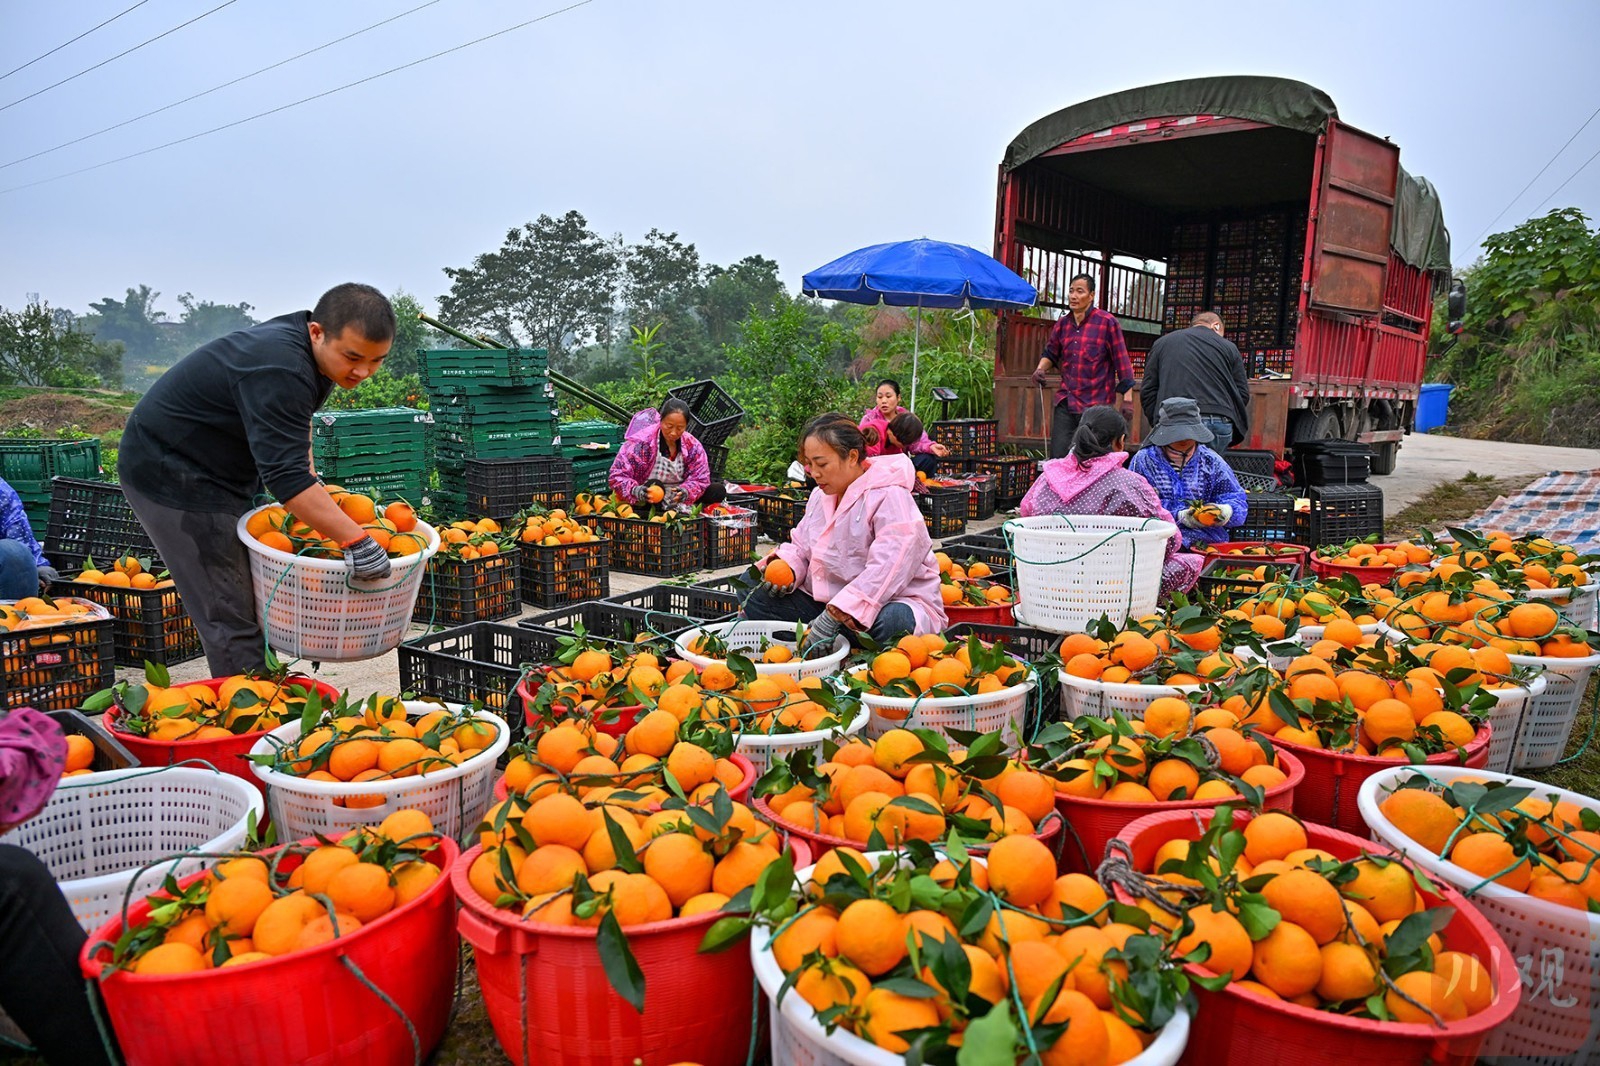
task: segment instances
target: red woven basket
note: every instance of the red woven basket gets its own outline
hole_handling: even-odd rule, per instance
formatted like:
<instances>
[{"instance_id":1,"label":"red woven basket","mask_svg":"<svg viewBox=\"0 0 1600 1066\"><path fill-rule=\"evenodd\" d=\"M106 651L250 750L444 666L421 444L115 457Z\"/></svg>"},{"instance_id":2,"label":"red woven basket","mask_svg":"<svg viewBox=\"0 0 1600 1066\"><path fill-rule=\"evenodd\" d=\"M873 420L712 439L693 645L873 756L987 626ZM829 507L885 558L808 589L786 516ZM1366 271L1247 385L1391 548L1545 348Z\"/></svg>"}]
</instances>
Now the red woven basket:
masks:
<instances>
[{"instance_id":1,"label":"red woven basket","mask_svg":"<svg viewBox=\"0 0 1600 1066\"><path fill-rule=\"evenodd\" d=\"M1259 563L1275 562L1286 563L1298 563L1304 566L1311 551L1309 547L1286 542L1262 541L1240 541L1236 542L1220 542L1203 546L1202 555L1208 560L1212 558L1224 558L1241 559ZM1240 555L1244 548L1269 548L1269 553L1262 555Z\"/></svg>"},{"instance_id":2,"label":"red woven basket","mask_svg":"<svg viewBox=\"0 0 1600 1066\"><path fill-rule=\"evenodd\" d=\"M443 1038L453 999L459 947L453 928L456 889L450 874L460 852L454 842L445 836L427 860L444 872L422 895L348 935L311 949L247 965L177 975L141 976L116 970L99 984L127 1066L227 1063L237 1066L350 1066L354 1063L410 1063L419 1060L410 1031L415 1031L424 1060ZM120 916L90 935L79 957L84 976L97 979L123 926ZM148 916L151 905L141 900L129 908L128 919L136 924ZM357 971L405 1014L405 1021L363 982ZM289 872L299 862L290 856L279 867ZM184 879L185 886L204 874Z\"/></svg>"},{"instance_id":3,"label":"red woven basket","mask_svg":"<svg viewBox=\"0 0 1600 1066\"><path fill-rule=\"evenodd\" d=\"M1368 828L1359 811L1357 794L1362 783L1370 776L1402 764L1399 760L1330 752L1273 738L1272 743L1281 751L1291 752L1304 766L1304 778L1294 792L1293 812L1304 820L1362 836L1368 835ZM1487 765L1492 727L1485 723L1464 750L1465 758L1453 751L1429 756L1426 764L1480 768Z\"/></svg>"},{"instance_id":4,"label":"red woven basket","mask_svg":"<svg viewBox=\"0 0 1600 1066\"><path fill-rule=\"evenodd\" d=\"M950 625L966 623L971 624L1014 626L1012 603L1002 603L984 607L975 606L945 605L945 611Z\"/></svg>"},{"instance_id":5,"label":"red woven basket","mask_svg":"<svg viewBox=\"0 0 1600 1066\"><path fill-rule=\"evenodd\" d=\"M1068 836L1059 864L1060 872L1093 874L1103 859L1108 841L1118 837L1129 824L1152 813L1189 810L1209 810L1228 802L1239 803L1238 799L1164 801L1153 803L1118 802L1083 798L1056 792L1056 808L1067 822ZM1264 804L1266 809L1291 810L1296 789L1304 779L1306 771L1299 758L1285 750L1278 750L1277 757L1287 777L1285 781L1265 791Z\"/></svg>"},{"instance_id":6,"label":"red woven basket","mask_svg":"<svg viewBox=\"0 0 1600 1066\"><path fill-rule=\"evenodd\" d=\"M1386 585L1392 580L1400 567L1391 564L1369 565L1357 565L1337 564L1323 559L1314 551L1310 556L1309 565L1313 573L1320 577L1329 579L1345 575L1353 576L1361 585L1373 584ZM1375 548L1382 550L1396 547L1396 544L1376 544Z\"/></svg>"},{"instance_id":7,"label":"red woven basket","mask_svg":"<svg viewBox=\"0 0 1600 1066\"><path fill-rule=\"evenodd\" d=\"M594 929L543 925L523 921L515 912L495 909L470 886L467 875L482 846L476 846L461 856L451 873L461 905L457 918L460 934L472 947L484 1004L501 1048L516 1066L557 1063L567 1066L631 1066L637 1059L649 1063L695 1062L705 1066L742 1066L746 1060L752 1021L753 972L749 949L738 944L718 953L702 954L697 951L708 929L723 916L718 911L629 927L624 933L645 981L645 1010L639 1013L613 990L603 970ZM792 849L797 870L813 862L802 843L794 841Z\"/></svg>"},{"instance_id":8,"label":"red woven basket","mask_svg":"<svg viewBox=\"0 0 1600 1066\"><path fill-rule=\"evenodd\" d=\"M728 758L732 763L739 768L743 776L738 784L729 790L730 800L748 803L749 795L757 775L753 763L746 757L736 752ZM503 802L510 795L503 775L495 781L494 790L495 802Z\"/></svg>"},{"instance_id":9,"label":"red woven basket","mask_svg":"<svg viewBox=\"0 0 1600 1066\"><path fill-rule=\"evenodd\" d=\"M635 723L643 710L643 705L630 705L610 708L607 713L614 710L616 714L615 721L607 721L597 716L592 722L598 731L621 738ZM530 674L525 674L519 679L516 689L516 695L521 699L524 712L524 728L528 725L526 709L534 704L537 689L529 686Z\"/></svg>"},{"instance_id":10,"label":"red woven basket","mask_svg":"<svg viewBox=\"0 0 1600 1066\"><path fill-rule=\"evenodd\" d=\"M262 783L251 771L247 757L254 744L270 730L258 730L225 738L167 741L155 741L123 731L117 727L115 708L105 715L106 726L115 738L122 743L142 766L165 766L188 760L203 760L220 771L245 780L259 791ZM323 682L307 677L296 675L289 678L289 686L300 688L314 687L321 696L326 707L339 698L339 690ZM227 679L214 678L191 682L218 691Z\"/></svg>"},{"instance_id":11,"label":"red woven basket","mask_svg":"<svg viewBox=\"0 0 1600 1066\"><path fill-rule=\"evenodd\" d=\"M1442 903L1457 912L1440 935L1446 949L1474 954L1486 965L1498 991L1495 1001L1480 1013L1441 1029L1429 1024L1407 1024L1346 1017L1260 996L1231 985L1215 993L1193 986L1198 1002L1183 1062L1188 1066L1235 1066L1240 1063L1289 1064L1296 1066L1462 1066L1474 1062L1486 1034L1507 1020L1519 1003L1522 989L1515 961L1497 931L1454 889L1435 880L1439 893L1418 890L1431 907ZM1143 817L1127 827L1122 837L1131 847L1135 868L1147 870L1159 846L1173 839L1197 840L1211 819L1196 812L1164 812ZM1309 846L1324 850L1343 861L1363 853L1391 856L1395 854L1381 844L1315 825L1306 825ZM1189 973L1210 976L1210 971L1188 963ZM1234 824L1243 825L1250 815L1236 812ZM1116 891L1123 902L1132 901L1120 888Z\"/></svg>"},{"instance_id":12,"label":"red woven basket","mask_svg":"<svg viewBox=\"0 0 1600 1066\"><path fill-rule=\"evenodd\" d=\"M756 797L750 804L758 817L779 829L791 839L804 841L817 860L836 848L845 847L863 851L865 847L861 842L805 829L799 825L784 820L777 815L763 797ZM1043 827L1033 835L1060 855L1061 848L1062 820L1048 816L1043 820ZM991 845L968 843L965 849L973 854L984 855Z\"/></svg>"}]
</instances>

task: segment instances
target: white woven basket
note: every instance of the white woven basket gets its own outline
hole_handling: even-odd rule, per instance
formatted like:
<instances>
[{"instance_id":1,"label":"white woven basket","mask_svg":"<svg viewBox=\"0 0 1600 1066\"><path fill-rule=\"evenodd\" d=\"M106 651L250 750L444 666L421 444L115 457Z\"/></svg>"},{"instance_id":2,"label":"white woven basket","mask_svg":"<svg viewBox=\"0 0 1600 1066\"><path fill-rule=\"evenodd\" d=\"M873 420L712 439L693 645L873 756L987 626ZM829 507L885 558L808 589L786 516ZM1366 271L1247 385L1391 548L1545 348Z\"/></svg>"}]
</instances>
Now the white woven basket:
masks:
<instances>
[{"instance_id":1,"label":"white woven basket","mask_svg":"<svg viewBox=\"0 0 1600 1066\"><path fill-rule=\"evenodd\" d=\"M677 654L701 672L714 663L723 661L692 652L688 646L698 636L705 634L723 637L731 651L758 653L764 639L770 644L785 644L795 651L795 658L785 663L754 663L757 676L775 676L786 675L800 679L826 676L837 672L849 653L849 640L842 635L835 638L834 651L828 655L802 660L794 643L795 622L756 621L740 619L735 621L708 624L684 631L675 640Z\"/></svg>"},{"instance_id":2,"label":"white woven basket","mask_svg":"<svg viewBox=\"0 0 1600 1066\"><path fill-rule=\"evenodd\" d=\"M1557 601L1567 601L1549 603L1568 623L1587 630L1595 630L1600 623L1600 584L1590 584L1573 588L1557 588L1528 590L1517 595L1532 600Z\"/></svg>"},{"instance_id":3,"label":"white woven basket","mask_svg":"<svg viewBox=\"0 0 1600 1066\"><path fill-rule=\"evenodd\" d=\"M1516 770L1549 768L1555 765L1563 756L1592 674L1600 661L1600 653L1581 658L1511 655L1509 659L1514 665L1540 667L1546 687L1542 693L1530 699L1522 721L1521 733L1515 748L1511 769Z\"/></svg>"},{"instance_id":4,"label":"white woven basket","mask_svg":"<svg viewBox=\"0 0 1600 1066\"><path fill-rule=\"evenodd\" d=\"M1506 1024L1491 1032L1479 1052L1482 1057L1513 1056L1516 1063L1555 1066L1600 1061L1600 957L1600 917L1534 898L1492 882L1477 888L1484 878L1422 848L1383 815L1379 806L1398 785L1419 774L1444 786L1462 777L1482 781L1485 772L1465 767L1395 767L1368 778L1357 793L1360 811L1376 839L1397 850L1434 879L1448 883L1464 893L1477 887L1468 898L1506 942L1524 979L1521 1003ZM1554 795L1579 806L1600 811L1595 799L1528 779L1498 775L1513 785L1531 787L1540 799Z\"/></svg>"},{"instance_id":5,"label":"white woven basket","mask_svg":"<svg viewBox=\"0 0 1600 1066\"><path fill-rule=\"evenodd\" d=\"M262 544L247 532L247 523L260 507L240 517L236 532L249 554L255 601L269 645L280 654L320 662L343 662L370 659L396 648L407 633L429 560L439 550L440 536L430 525L419 521L414 530L428 541L420 553L391 560L393 571L389 578L373 582L352 580L345 561L308 558L287 553Z\"/></svg>"},{"instance_id":6,"label":"white woven basket","mask_svg":"<svg viewBox=\"0 0 1600 1066\"><path fill-rule=\"evenodd\" d=\"M237 850L244 843L252 813L258 824L264 815L261 796L248 781L209 768L176 766L162 768L134 767L89 774L63 781L39 815L0 837L0 843L18 845L38 856L49 868L85 932L92 932L121 911L125 894L134 902L157 890L166 876L182 877L201 868L208 860L179 858L161 862L136 878L139 867L188 851L221 852Z\"/></svg>"},{"instance_id":7,"label":"white woven basket","mask_svg":"<svg viewBox=\"0 0 1600 1066\"><path fill-rule=\"evenodd\" d=\"M280 839L297 840L316 835L337 836L353 828L377 823L395 811L411 807L429 816L435 829L460 841L473 834L492 801L497 759L510 743L510 729L500 717L482 710L474 717L497 730L494 742L457 766L398 779L361 782L315 782L253 763L251 768L266 790L272 817ZM270 732L252 747L251 756L272 754L281 746L292 746L301 737L301 725L297 720ZM382 804L353 808L336 805L333 800L353 796L382 797ZM409 700L404 705L410 718L441 709L441 704ZM456 711L459 705L443 705L444 709Z\"/></svg>"},{"instance_id":8,"label":"white woven basket","mask_svg":"<svg viewBox=\"0 0 1600 1066\"><path fill-rule=\"evenodd\" d=\"M1018 747L1026 742L1026 723L1028 698L1037 683L1031 679L987 694L912 698L883 696L864 692L860 698L871 715L866 727L866 736L873 741L895 728L931 728L948 738L950 728L988 733L1009 726Z\"/></svg>"},{"instance_id":9,"label":"white woven basket","mask_svg":"<svg viewBox=\"0 0 1600 1066\"><path fill-rule=\"evenodd\" d=\"M736 743L736 752L750 760L758 777L769 769L775 759L784 758L797 751L812 750L820 757L824 744L829 740L855 736L867 727L871 713L864 705L851 720L840 728L778 734L739 733Z\"/></svg>"},{"instance_id":10,"label":"white woven basket","mask_svg":"<svg viewBox=\"0 0 1600 1066\"><path fill-rule=\"evenodd\" d=\"M1158 603L1168 540L1178 532L1175 525L1159 520L1103 516L1049 515L1010 519L1002 527L1015 560L1016 604L1012 612L1018 624L1064 634L1084 631L1088 623L1104 615L1120 627L1128 618L1154 613Z\"/></svg>"},{"instance_id":11,"label":"white woven basket","mask_svg":"<svg viewBox=\"0 0 1600 1066\"><path fill-rule=\"evenodd\" d=\"M1087 716L1110 720L1116 711L1131 720L1140 720L1151 701L1166 696L1183 699L1201 686L1195 685L1174 686L1161 684L1111 683L1077 677L1060 670L1058 676L1060 682L1062 720L1071 721L1081 716Z\"/></svg>"}]
</instances>

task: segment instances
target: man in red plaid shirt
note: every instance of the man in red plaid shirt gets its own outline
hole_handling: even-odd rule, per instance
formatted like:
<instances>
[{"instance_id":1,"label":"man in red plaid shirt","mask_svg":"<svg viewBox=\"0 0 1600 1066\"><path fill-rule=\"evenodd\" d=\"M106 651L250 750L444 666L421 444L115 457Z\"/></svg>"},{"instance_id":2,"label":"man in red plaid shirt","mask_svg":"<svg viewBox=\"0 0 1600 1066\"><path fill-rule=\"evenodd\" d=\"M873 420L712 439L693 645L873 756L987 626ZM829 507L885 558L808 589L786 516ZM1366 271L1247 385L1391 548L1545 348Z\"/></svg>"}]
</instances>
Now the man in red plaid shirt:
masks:
<instances>
[{"instance_id":1,"label":"man in red plaid shirt","mask_svg":"<svg viewBox=\"0 0 1600 1066\"><path fill-rule=\"evenodd\" d=\"M1050 445L1050 458L1066 456L1083 412L1093 406L1113 403L1118 397L1131 406L1134 377L1121 326L1114 315L1093 306L1095 282L1090 274L1077 274L1070 280L1068 292L1069 314L1059 319L1052 329L1032 380L1042 389L1049 384L1049 371L1059 366L1059 385L1056 391Z\"/></svg>"}]
</instances>

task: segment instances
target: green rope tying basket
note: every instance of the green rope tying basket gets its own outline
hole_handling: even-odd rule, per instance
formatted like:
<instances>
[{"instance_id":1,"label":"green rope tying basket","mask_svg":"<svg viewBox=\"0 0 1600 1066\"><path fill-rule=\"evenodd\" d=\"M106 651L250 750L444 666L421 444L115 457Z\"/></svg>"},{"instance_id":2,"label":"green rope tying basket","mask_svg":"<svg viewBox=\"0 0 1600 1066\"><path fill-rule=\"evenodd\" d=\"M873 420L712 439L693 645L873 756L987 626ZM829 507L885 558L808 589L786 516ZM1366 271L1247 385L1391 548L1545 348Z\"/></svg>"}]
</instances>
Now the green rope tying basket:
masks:
<instances>
[{"instance_id":1,"label":"green rope tying basket","mask_svg":"<svg viewBox=\"0 0 1600 1066\"><path fill-rule=\"evenodd\" d=\"M1001 528L1014 559L1017 600L1013 613L1019 623L1055 632L1078 632L1103 614L1116 623L1153 612L1158 604L1167 545L1178 529L1171 523L1152 518L1048 515L1007 520Z\"/></svg>"}]
</instances>

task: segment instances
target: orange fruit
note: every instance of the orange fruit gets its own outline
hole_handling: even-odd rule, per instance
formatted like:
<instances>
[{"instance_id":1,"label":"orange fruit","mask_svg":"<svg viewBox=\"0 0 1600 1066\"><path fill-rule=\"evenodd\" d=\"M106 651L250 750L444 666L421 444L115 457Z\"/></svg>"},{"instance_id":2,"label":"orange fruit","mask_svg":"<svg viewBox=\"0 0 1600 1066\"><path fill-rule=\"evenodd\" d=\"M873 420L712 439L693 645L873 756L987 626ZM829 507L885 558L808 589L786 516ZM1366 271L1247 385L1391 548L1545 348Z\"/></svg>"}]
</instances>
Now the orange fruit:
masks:
<instances>
[{"instance_id":1,"label":"orange fruit","mask_svg":"<svg viewBox=\"0 0 1600 1066\"><path fill-rule=\"evenodd\" d=\"M1054 888L1056 877L1055 859L1049 848L1035 837L1014 835L1004 837L995 843L986 859L991 890L1016 906L1031 907L1048 899Z\"/></svg>"},{"instance_id":2,"label":"orange fruit","mask_svg":"<svg viewBox=\"0 0 1600 1066\"><path fill-rule=\"evenodd\" d=\"M1248 822L1243 830L1246 841L1245 857L1254 865L1270 859L1283 859L1292 852L1307 847L1306 831L1301 824L1288 815L1277 811L1269 811Z\"/></svg>"},{"instance_id":3,"label":"orange fruit","mask_svg":"<svg viewBox=\"0 0 1600 1066\"><path fill-rule=\"evenodd\" d=\"M1404 788L1394 792L1380 804L1380 812L1401 831L1428 851L1438 855L1442 852L1451 834L1461 822L1463 814L1437 794L1415 788Z\"/></svg>"},{"instance_id":4,"label":"orange fruit","mask_svg":"<svg viewBox=\"0 0 1600 1066\"><path fill-rule=\"evenodd\" d=\"M1264 938L1253 945L1252 976L1286 999L1313 991L1321 976L1322 960L1318 945L1310 933L1292 922L1282 921Z\"/></svg>"},{"instance_id":5,"label":"orange fruit","mask_svg":"<svg viewBox=\"0 0 1600 1066\"><path fill-rule=\"evenodd\" d=\"M840 955L869 975L879 976L894 968L907 954L904 917L885 901L865 898L851 903L840 913L835 931L836 944Z\"/></svg>"}]
</instances>

